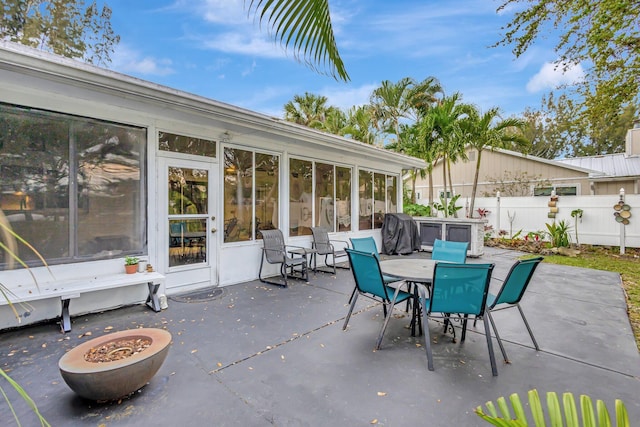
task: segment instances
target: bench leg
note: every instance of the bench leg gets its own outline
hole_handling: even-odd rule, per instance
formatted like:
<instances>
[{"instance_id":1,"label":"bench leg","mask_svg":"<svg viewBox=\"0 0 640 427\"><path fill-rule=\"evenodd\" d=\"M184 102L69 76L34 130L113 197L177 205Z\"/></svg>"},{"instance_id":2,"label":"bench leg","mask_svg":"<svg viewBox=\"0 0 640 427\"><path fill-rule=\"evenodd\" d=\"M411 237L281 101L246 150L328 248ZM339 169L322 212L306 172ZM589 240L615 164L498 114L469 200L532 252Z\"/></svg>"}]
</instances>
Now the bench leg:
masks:
<instances>
[{"instance_id":1,"label":"bench leg","mask_svg":"<svg viewBox=\"0 0 640 427\"><path fill-rule=\"evenodd\" d=\"M71 323L70 319L69 310L70 299L61 299L62 310L61 313L61 328L63 333L70 332L71 330Z\"/></svg>"},{"instance_id":2,"label":"bench leg","mask_svg":"<svg viewBox=\"0 0 640 427\"><path fill-rule=\"evenodd\" d=\"M158 283L148 282L149 294L145 303L150 307L156 312L160 312L161 310L159 299L157 294L158 288L159 290L160 284Z\"/></svg>"}]
</instances>

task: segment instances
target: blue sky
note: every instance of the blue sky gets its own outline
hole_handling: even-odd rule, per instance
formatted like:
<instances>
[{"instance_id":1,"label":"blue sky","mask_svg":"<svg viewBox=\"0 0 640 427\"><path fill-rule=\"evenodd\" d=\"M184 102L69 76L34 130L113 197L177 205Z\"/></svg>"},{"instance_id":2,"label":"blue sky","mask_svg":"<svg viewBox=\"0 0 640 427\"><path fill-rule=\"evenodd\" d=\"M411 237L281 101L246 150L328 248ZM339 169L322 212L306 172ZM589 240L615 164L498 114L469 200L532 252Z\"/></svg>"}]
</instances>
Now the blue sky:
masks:
<instances>
[{"instance_id":1,"label":"blue sky","mask_svg":"<svg viewBox=\"0 0 640 427\"><path fill-rule=\"evenodd\" d=\"M339 49L351 78L349 83L338 82L329 76L318 74L294 60L292 54L270 39L266 30L246 14L243 0L105 0L113 9L112 24L121 41L112 58L111 69L129 75L273 116L282 117L284 104L298 94L309 92L326 96L329 104L345 109L368 102L371 92L384 80L397 81L405 76L420 80L430 76L438 78L447 93L460 92L465 102L474 103L483 111L495 106L500 108L505 116L520 114L527 106L539 108L541 96L559 84L573 81L583 73L579 65L564 76L554 69L554 38L539 42L517 60L508 47L489 47L500 39L501 29L511 18L510 12L496 14L499 2L492 0L330 0L333 24Z\"/></svg>"}]
</instances>

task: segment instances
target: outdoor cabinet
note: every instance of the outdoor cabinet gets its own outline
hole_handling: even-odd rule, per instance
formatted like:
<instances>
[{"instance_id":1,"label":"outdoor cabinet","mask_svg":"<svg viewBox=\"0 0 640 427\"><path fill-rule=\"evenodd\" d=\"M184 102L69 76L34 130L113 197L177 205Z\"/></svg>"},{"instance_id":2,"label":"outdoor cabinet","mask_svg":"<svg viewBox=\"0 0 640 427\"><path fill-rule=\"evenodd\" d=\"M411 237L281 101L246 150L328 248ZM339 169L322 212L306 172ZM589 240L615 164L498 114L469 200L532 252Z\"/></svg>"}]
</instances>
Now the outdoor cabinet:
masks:
<instances>
[{"instance_id":1,"label":"outdoor cabinet","mask_svg":"<svg viewBox=\"0 0 640 427\"><path fill-rule=\"evenodd\" d=\"M433 243L436 239L454 241L469 242L468 256L473 257L478 257L483 254L484 242L484 227L488 220L484 219L455 218L414 217L420 231L421 250L432 251Z\"/></svg>"}]
</instances>

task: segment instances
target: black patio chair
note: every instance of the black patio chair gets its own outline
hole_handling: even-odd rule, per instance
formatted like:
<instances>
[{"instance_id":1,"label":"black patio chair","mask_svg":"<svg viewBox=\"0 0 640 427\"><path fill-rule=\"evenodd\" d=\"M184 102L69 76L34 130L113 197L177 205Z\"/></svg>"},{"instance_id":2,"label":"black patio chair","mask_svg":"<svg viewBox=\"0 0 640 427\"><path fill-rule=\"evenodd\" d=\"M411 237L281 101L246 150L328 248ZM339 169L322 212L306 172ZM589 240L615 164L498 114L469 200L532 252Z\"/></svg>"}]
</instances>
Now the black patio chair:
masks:
<instances>
[{"instance_id":1,"label":"black patio chair","mask_svg":"<svg viewBox=\"0 0 640 427\"><path fill-rule=\"evenodd\" d=\"M259 274L259 279L261 282L286 287L288 286L287 277L297 278L308 281L307 249L303 247L290 245L285 244L282 231L278 229L273 230L261 230L260 233L263 238L263 253L261 260ZM262 271L265 259L268 264L280 264L280 274L283 278L283 282L268 281L262 277Z\"/></svg>"},{"instance_id":2,"label":"black patio chair","mask_svg":"<svg viewBox=\"0 0 640 427\"><path fill-rule=\"evenodd\" d=\"M313 249L316 251L313 253L314 261L314 271L321 271L336 274L336 268L350 269L348 266L337 265L337 258L347 258L347 253L344 249L349 247L348 241L330 239L328 232L324 227L311 227L313 238ZM317 267L317 256L324 255L325 259L324 260L325 266L332 268L332 271L328 271ZM335 250L334 242L338 243L342 243L342 249ZM331 257L331 263L329 263L329 257Z\"/></svg>"}]
</instances>

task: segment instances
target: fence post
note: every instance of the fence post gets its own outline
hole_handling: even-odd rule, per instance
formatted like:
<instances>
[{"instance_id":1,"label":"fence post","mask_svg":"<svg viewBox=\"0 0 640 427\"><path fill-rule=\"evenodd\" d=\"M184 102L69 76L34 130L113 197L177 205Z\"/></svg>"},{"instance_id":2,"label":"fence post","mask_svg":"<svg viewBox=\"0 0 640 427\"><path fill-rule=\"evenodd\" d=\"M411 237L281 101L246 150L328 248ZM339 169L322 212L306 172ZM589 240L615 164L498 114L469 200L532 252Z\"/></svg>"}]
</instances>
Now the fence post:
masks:
<instances>
[{"instance_id":1,"label":"fence post","mask_svg":"<svg viewBox=\"0 0 640 427\"><path fill-rule=\"evenodd\" d=\"M496 191L496 229L495 233L496 237L499 237L500 229L500 218L501 214L500 209L500 191Z\"/></svg>"},{"instance_id":2,"label":"fence post","mask_svg":"<svg viewBox=\"0 0 640 427\"><path fill-rule=\"evenodd\" d=\"M625 238L625 226L622 221L621 223L620 221L620 254L623 255L625 254L626 247ZM620 203L621 201L623 205L624 204L625 198L625 192L624 188L620 188Z\"/></svg>"}]
</instances>

